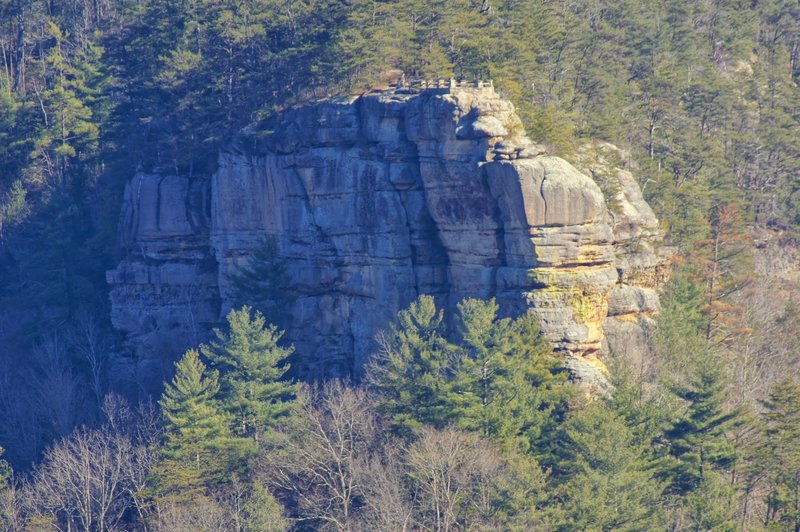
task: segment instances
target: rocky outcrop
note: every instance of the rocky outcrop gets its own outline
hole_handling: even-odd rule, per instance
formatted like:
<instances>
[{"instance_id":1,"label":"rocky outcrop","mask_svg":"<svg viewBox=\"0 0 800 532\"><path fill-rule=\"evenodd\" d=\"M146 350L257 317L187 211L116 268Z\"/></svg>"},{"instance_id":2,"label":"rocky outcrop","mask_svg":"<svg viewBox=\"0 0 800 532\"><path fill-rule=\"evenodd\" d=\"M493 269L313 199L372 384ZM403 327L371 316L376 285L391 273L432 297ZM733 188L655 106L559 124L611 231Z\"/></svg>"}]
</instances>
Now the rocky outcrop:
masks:
<instances>
[{"instance_id":1,"label":"rocky outcrop","mask_svg":"<svg viewBox=\"0 0 800 532\"><path fill-rule=\"evenodd\" d=\"M190 345L195 345L219 319L220 299L217 281L218 268L209 244L209 218L210 190L206 182L175 176L158 176L139 173L127 184L124 194L120 226L120 243L126 256L116 269L106 273L110 286L111 319L116 328L127 333L128 358L118 359L111 373L120 384L153 382L156 387L169 374L172 357Z\"/></svg>"},{"instance_id":2,"label":"rocky outcrop","mask_svg":"<svg viewBox=\"0 0 800 532\"><path fill-rule=\"evenodd\" d=\"M127 185L122 220L125 259L109 274L114 325L127 334L140 360L156 360L175 346L158 346L158 337L190 344L229 308L229 277L267 234L275 237L292 281L293 301L288 336L297 346L296 372L310 376L356 374L376 347L375 334L419 294L434 294L441 306L451 309L464 297L497 298L503 312L510 316L532 308L539 315L544 333L580 377L602 380L603 366L598 360L608 328L632 315L638 319L657 309L656 280L646 281L659 267L652 248L633 246L657 237L657 224L632 177L623 176L615 198L625 206L621 214L609 208L600 186L591 178L528 140L511 104L487 86L378 92L342 102L330 100L278 114L259 131L244 133L219 155L219 169L209 181L139 174Z\"/></svg>"},{"instance_id":3,"label":"rocky outcrop","mask_svg":"<svg viewBox=\"0 0 800 532\"><path fill-rule=\"evenodd\" d=\"M661 234L658 221L649 205L645 201L638 183L630 171L626 169L628 156L623 151L608 143L595 143L581 147L576 158L576 165L598 183L607 199L609 224L612 228L615 262L618 278L608 300L608 313L603 322L604 342L603 353L624 357L625 362L641 368L649 355L649 340L655 325L654 317L660 309L658 292L669 277L669 263L667 259L673 250L661 245Z\"/></svg>"}]
</instances>

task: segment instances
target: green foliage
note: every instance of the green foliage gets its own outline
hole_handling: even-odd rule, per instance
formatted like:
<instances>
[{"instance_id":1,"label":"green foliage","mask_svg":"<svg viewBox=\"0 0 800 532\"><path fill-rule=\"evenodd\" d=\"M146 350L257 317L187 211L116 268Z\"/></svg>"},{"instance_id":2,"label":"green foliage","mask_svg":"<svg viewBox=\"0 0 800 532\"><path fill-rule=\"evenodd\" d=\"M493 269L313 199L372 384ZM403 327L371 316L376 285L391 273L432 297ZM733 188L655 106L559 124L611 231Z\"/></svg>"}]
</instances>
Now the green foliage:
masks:
<instances>
[{"instance_id":1,"label":"green foliage","mask_svg":"<svg viewBox=\"0 0 800 532\"><path fill-rule=\"evenodd\" d=\"M210 344L201 346L201 351L221 373L221 387L218 399L224 409L234 420L234 430L238 435L255 437L271 428L279 418L289 414L296 392L296 384L281 380L290 367L285 361L293 353L293 347L283 347L278 344L283 334L276 326L267 324L263 315L257 310L253 316L251 307L245 306L238 310L231 310L227 316L228 332L214 331L216 338Z\"/></svg>"},{"instance_id":2,"label":"green foliage","mask_svg":"<svg viewBox=\"0 0 800 532\"><path fill-rule=\"evenodd\" d=\"M792 378L787 378L776 385L764 403L763 426L764 440L757 452L756 462L759 473L765 475L769 491L767 498L767 524L775 523L796 530L800 525L800 385Z\"/></svg>"},{"instance_id":3,"label":"green foliage","mask_svg":"<svg viewBox=\"0 0 800 532\"><path fill-rule=\"evenodd\" d=\"M41 175L51 186L59 187L63 190L77 179L80 168L77 161L93 156L100 132L91 107L100 88L101 76L92 62L100 61L102 52L92 45L87 48L88 53L71 57L65 52L67 36L57 24L49 22L48 32L55 42L40 66L54 77L52 85L41 93L40 102L43 118L43 123L31 154Z\"/></svg>"},{"instance_id":4,"label":"green foliage","mask_svg":"<svg viewBox=\"0 0 800 532\"><path fill-rule=\"evenodd\" d=\"M654 478L652 459L648 452L650 448L649 443L642 443L626 423L624 418L597 400L573 411L562 428L559 468L565 481L559 485L554 494L560 504L550 509L555 513L556 528L562 530L590 529L613 530L642 530L663 528L665 515L662 506L662 484Z\"/></svg>"},{"instance_id":5,"label":"green foliage","mask_svg":"<svg viewBox=\"0 0 800 532\"><path fill-rule=\"evenodd\" d=\"M726 407L727 385L720 362L707 353L699 352L685 384L675 383L672 387L673 393L687 404L686 411L663 433L668 450L662 473L663 477L668 481L670 492L685 495L699 490L711 470L725 471L732 468L737 458L737 453L724 434L740 420L741 412Z\"/></svg>"},{"instance_id":6,"label":"green foliage","mask_svg":"<svg viewBox=\"0 0 800 532\"><path fill-rule=\"evenodd\" d=\"M16 180L12 184L10 189L0 203L0 241L2 241L7 228L12 228L20 224L30 212L30 207L27 201L27 191L24 187L21 180Z\"/></svg>"},{"instance_id":7,"label":"green foliage","mask_svg":"<svg viewBox=\"0 0 800 532\"><path fill-rule=\"evenodd\" d=\"M381 353L367 368L367 380L380 397L378 408L389 420L395 432L405 437L412 436L425 424L441 427L451 422L453 411L451 376L451 360L455 353L453 346L444 337L442 311L437 310L432 296L422 295L406 309L398 312L397 321L381 339Z\"/></svg>"},{"instance_id":8,"label":"green foliage","mask_svg":"<svg viewBox=\"0 0 800 532\"><path fill-rule=\"evenodd\" d=\"M283 516L283 508L280 504L268 490L259 484L255 484L244 504L244 514L245 512L244 524L247 530L253 532L283 532L290 529L290 521Z\"/></svg>"},{"instance_id":9,"label":"green foliage","mask_svg":"<svg viewBox=\"0 0 800 532\"><path fill-rule=\"evenodd\" d=\"M107 255L97 250L98 241L93 238L93 225L88 212L63 194L56 194L45 208L41 206L8 236L9 246L14 249L18 263L17 268L4 275L0 285L12 297L17 296L15 304L38 317L31 325L30 334L49 333L56 327L75 317L80 310L104 309L106 304L103 296Z\"/></svg>"},{"instance_id":10,"label":"green foliage","mask_svg":"<svg viewBox=\"0 0 800 532\"><path fill-rule=\"evenodd\" d=\"M453 419L462 428L478 431L496 440L517 443L525 452L534 449L541 451L548 435L554 432L555 425L562 415L573 388L567 385L567 375L553 354L549 343L540 337L537 318L530 312L516 319L498 319L497 315L499 308L493 299L488 301L467 298L458 305L460 330L464 352L455 365L453 381L457 404Z\"/></svg>"},{"instance_id":11,"label":"green foliage","mask_svg":"<svg viewBox=\"0 0 800 532\"><path fill-rule=\"evenodd\" d=\"M696 529L732 529L734 521L736 487L730 480L739 463L742 452L730 437L734 429L741 429L747 420L742 409L732 407L725 360L708 339L710 319L704 310L706 295L700 285L687 276L679 274L671 283L664 299L664 308L660 316L656 344L670 374L663 386L673 394L676 402L672 408L672 418L660 437L655 437L655 444L664 453L658 464L658 478L665 482L666 492L677 502L678 510L672 517L678 527L688 522Z\"/></svg>"},{"instance_id":12,"label":"green foliage","mask_svg":"<svg viewBox=\"0 0 800 532\"><path fill-rule=\"evenodd\" d=\"M235 307L248 305L260 312L274 323L284 323L288 321L293 300L290 290L291 280L286 271L286 261L280 255L277 239L273 237L264 239L254 250L247 260L246 264L228 277L232 290L231 298Z\"/></svg>"},{"instance_id":13,"label":"green foliage","mask_svg":"<svg viewBox=\"0 0 800 532\"><path fill-rule=\"evenodd\" d=\"M229 473L236 469L246 450L245 443L233 437L229 428L230 418L221 409L217 400L219 389L218 371L207 371L196 350L188 350L176 364L176 373L171 384L167 385L159 403L164 419L164 441L161 450L161 459L156 469L156 490L162 497L177 498L189 498L198 494L207 487L225 481Z\"/></svg>"},{"instance_id":14,"label":"green foliage","mask_svg":"<svg viewBox=\"0 0 800 532\"><path fill-rule=\"evenodd\" d=\"M203 0L196 2L174 2L163 0L151 0L138 4L128 25L123 28L114 58L116 65L135 97L119 107L119 117L146 125L146 129L135 128L134 135L119 139L138 155L144 167L167 167L191 176L207 174L216 164L216 150L225 139L253 121L298 98L307 97L317 87L330 82L332 36L347 13L347 7L334 0L292 2L289 6L275 0L248 0L234 4Z\"/></svg>"},{"instance_id":15,"label":"green foliage","mask_svg":"<svg viewBox=\"0 0 800 532\"><path fill-rule=\"evenodd\" d=\"M707 344L705 333L709 324L708 318L703 312L704 295L701 285L684 275L677 274L670 281L661 299L662 309L658 319L658 327L655 340L656 347L663 356L677 366L686 366L698 353L702 353L706 350Z\"/></svg>"},{"instance_id":16,"label":"green foliage","mask_svg":"<svg viewBox=\"0 0 800 532\"><path fill-rule=\"evenodd\" d=\"M378 409L388 416L398 434L407 437L415 434L424 423L440 428L451 423L538 456L545 453L554 428L565 412L567 402L574 390L548 344L540 337L537 319L530 312L516 319L497 319L498 307L494 300L467 299L458 304L461 342L453 343L444 338L443 313L437 310L432 297L423 295L407 309L398 313L397 322L382 338L383 352L368 368L368 380L379 396Z\"/></svg>"},{"instance_id":17,"label":"green foliage","mask_svg":"<svg viewBox=\"0 0 800 532\"><path fill-rule=\"evenodd\" d=\"M681 501L684 514L679 517L680 522L684 522L694 530L717 530L731 532L738 529L735 517L734 495L736 491L725 474L713 470L706 473L698 485L695 491L687 494Z\"/></svg>"}]
</instances>

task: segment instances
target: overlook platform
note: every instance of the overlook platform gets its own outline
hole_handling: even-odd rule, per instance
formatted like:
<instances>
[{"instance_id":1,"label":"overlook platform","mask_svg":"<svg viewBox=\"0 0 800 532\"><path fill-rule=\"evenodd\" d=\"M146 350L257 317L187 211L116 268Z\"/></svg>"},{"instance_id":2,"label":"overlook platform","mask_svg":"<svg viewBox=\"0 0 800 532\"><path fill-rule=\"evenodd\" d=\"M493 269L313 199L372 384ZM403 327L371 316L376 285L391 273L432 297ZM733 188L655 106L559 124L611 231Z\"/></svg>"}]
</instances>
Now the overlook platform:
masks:
<instances>
[{"instance_id":1,"label":"overlook platform","mask_svg":"<svg viewBox=\"0 0 800 532\"><path fill-rule=\"evenodd\" d=\"M453 78L447 79L433 79L415 78L407 80L402 77L390 90L396 93L403 94L412 94L422 92L434 92L444 94L467 90L474 91L489 91L494 92L494 87L493 80L458 80Z\"/></svg>"}]
</instances>

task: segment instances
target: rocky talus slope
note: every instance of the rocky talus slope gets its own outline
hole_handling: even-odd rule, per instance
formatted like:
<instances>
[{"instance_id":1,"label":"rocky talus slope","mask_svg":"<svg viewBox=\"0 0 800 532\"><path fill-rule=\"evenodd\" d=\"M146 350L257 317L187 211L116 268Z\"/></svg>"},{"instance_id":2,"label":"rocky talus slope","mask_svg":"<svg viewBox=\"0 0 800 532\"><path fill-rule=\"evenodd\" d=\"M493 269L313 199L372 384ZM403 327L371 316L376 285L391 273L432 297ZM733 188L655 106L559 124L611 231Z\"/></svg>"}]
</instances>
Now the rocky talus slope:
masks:
<instances>
[{"instance_id":1,"label":"rocky talus slope","mask_svg":"<svg viewBox=\"0 0 800 532\"><path fill-rule=\"evenodd\" d=\"M368 356L376 349L375 334L419 294L433 294L450 311L464 297L496 298L505 314L516 315L532 307L540 318L543 331L580 379L600 381L604 370L598 356L604 348L624 351L643 339L650 316L658 309L657 287L665 271L652 246L658 240L657 223L631 174L615 168L602 177L609 199L592 178L528 140L511 103L498 96L490 85L431 89L375 92L347 101L325 101L279 114L259 132L244 133L220 154L218 172L209 180L170 175L136 174L127 185L121 219L123 261L109 274L113 324L127 335L132 351L127 369L138 373L160 371L162 361L201 339L229 307L230 287L227 279L266 234L275 236L288 266L294 300L287 337L298 346L294 371L310 376L357 374ZM600 163L590 157L582 162L587 173Z\"/></svg>"}]
</instances>

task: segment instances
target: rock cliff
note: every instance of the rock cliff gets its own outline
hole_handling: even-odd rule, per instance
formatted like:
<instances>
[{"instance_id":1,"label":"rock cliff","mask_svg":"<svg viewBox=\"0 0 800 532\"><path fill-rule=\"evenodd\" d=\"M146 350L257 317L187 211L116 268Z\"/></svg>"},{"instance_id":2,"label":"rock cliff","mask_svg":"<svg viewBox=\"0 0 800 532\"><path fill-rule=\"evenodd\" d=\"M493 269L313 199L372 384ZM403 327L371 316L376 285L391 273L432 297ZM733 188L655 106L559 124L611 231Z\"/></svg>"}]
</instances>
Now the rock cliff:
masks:
<instances>
[{"instance_id":1,"label":"rock cliff","mask_svg":"<svg viewBox=\"0 0 800 532\"><path fill-rule=\"evenodd\" d=\"M659 308L655 289L663 276L662 263L651 247L658 238L657 223L631 174L617 168L598 182L528 140L512 105L488 86L478 86L375 92L347 101L328 100L278 114L260 130L243 133L219 155L219 169L210 180L139 173L127 185L121 219L123 260L109 275L114 326L126 333L133 351L131 370L148 372L186 346L199 341L229 307L230 287L227 279L266 234L274 236L287 263L294 299L287 337L297 345L296 372L309 376L356 374L375 347L375 334L389 323L397 311L421 294L434 294L442 306L451 309L464 297L497 298L503 312L512 316L532 307L540 318L543 331L580 379L601 381L604 368L597 358L602 349L627 349L626 342L642 340L649 316ZM591 174L593 161L587 159L582 169ZM614 184L605 194L599 185Z\"/></svg>"}]
</instances>

